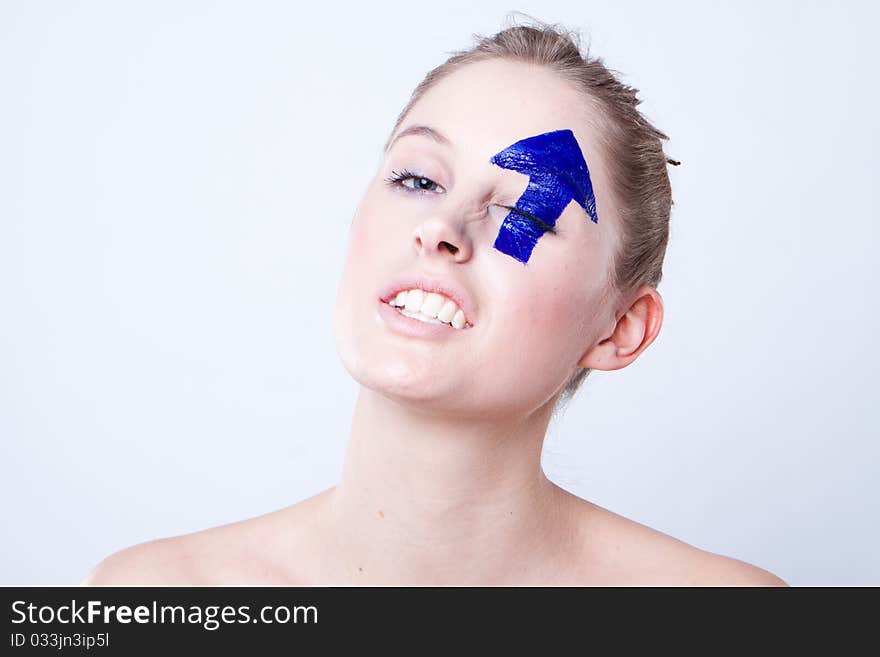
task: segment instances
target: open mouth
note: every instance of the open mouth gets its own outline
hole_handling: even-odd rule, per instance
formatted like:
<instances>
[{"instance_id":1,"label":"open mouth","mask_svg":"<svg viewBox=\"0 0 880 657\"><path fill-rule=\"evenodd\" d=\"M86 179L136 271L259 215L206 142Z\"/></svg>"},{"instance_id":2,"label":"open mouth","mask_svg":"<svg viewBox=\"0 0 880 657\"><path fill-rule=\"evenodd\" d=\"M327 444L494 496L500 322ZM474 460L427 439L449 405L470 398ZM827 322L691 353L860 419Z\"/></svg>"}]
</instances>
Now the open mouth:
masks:
<instances>
[{"instance_id":1,"label":"open mouth","mask_svg":"<svg viewBox=\"0 0 880 657\"><path fill-rule=\"evenodd\" d=\"M457 330L464 330L472 327L465 317L464 312L457 303L441 293L428 292L416 288L408 290L402 290L386 302L404 316L431 324L445 324Z\"/></svg>"}]
</instances>

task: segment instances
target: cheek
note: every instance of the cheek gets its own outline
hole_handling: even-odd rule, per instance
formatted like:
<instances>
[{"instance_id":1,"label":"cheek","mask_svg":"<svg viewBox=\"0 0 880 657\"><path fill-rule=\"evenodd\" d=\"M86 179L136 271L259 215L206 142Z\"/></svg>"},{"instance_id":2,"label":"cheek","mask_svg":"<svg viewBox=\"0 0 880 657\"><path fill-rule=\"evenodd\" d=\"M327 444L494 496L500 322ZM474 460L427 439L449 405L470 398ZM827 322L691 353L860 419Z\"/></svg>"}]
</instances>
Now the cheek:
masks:
<instances>
[{"instance_id":1,"label":"cheek","mask_svg":"<svg viewBox=\"0 0 880 657\"><path fill-rule=\"evenodd\" d=\"M376 271L377 259L383 251L381 236L383 232L377 224L377 217L367 196L358 207L352 220L347 240L345 259L337 296L337 310L348 310L350 304L364 295L366 286L374 281L370 273ZM387 253L387 244L384 248Z\"/></svg>"},{"instance_id":2,"label":"cheek","mask_svg":"<svg viewBox=\"0 0 880 657\"><path fill-rule=\"evenodd\" d=\"M602 274L597 267L571 261L556 264L545 261L539 264L538 257L552 255L536 253L528 270L521 272L517 279L518 286L512 290L507 300L505 316L511 343L521 345L520 355L526 368L535 369L563 371L573 365L588 345L593 324L599 310L604 280L599 278Z\"/></svg>"},{"instance_id":3,"label":"cheek","mask_svg":"<svg viewBox=\"0 0 880 657\"><path fill-rule=\"evenodd\" d=\"M349 242L349 259L358 259L365 258L375 253L383 240L382 237L385 232L384 228L381 224L382 214L374 210L373 205L365 200L359 207L352 224Z\"/></svg>"},{"instance_id":4,"label":"cheek","mask_svg":"<svg viewBox=\"0 0 880 657\"><path fill-rule=\"evenodd\" d=\"M383 272L387 272L396 252L390 245L400 242L404 236L398 231L394 233L394 225L401 225L391 213L366 200L358 208L352 222L349 234L343 273L345 287L351 291L360 290L368 285L380 285L386 281L377 280Z\"/></svg>"},{"instance_id":5,"label":"cheek","mask_svg":"<svg viewBox=\"0 0 880 657\"><path fill-rule=\"evenodd\" d=\"M490 327L487 333L489 340L485 346L486 366L480 369L493 373L490 379L495 396L516 408L526 406L537 408L546 402L569 378L586 345L582 330L583 304L589 302L585 294L559 278L563 274L557 271L557 276L531 281L520 280L526 276L517 277L520 283L519 289L509 294L497 319L497 325Z\"/></svg>"}]
</instances>

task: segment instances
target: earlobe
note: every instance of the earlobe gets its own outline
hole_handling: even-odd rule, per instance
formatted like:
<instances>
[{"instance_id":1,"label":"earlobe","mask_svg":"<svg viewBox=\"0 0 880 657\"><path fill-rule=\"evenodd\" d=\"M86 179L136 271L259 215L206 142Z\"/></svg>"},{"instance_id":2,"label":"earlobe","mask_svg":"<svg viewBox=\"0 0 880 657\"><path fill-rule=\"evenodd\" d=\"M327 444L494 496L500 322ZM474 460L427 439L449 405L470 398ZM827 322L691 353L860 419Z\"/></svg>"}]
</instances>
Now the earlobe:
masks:
<instances>
[{"instance_id":1,"label":"earlobe","mask_svg":"<svg viewBox=\"0 0 880 657\"><path fill-rule=\"evenodd\" d=\"M602 340L586 352L577 364L581 367L609 371L623 368L632 362L654 341L662 325L663 311L662 299L657 290L649 286L644 286L638 290L635 300L630 306L618 319L611 336Z\"/></svg>"}]
</instances>

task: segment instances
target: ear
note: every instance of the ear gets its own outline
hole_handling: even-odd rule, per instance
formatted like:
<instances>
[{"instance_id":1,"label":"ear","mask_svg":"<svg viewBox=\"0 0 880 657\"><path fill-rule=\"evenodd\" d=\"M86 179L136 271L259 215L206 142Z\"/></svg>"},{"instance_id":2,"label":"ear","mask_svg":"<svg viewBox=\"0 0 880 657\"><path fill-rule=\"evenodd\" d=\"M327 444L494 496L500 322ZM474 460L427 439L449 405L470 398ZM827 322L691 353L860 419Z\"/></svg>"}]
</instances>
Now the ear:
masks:
<instances>
[{"instance_id":1,"label":"ear","mask_svg":"<svg viewBox=\"0 0 880 657\"><path fill-rule=\"evenodd\" d=\"M653 342L660 330L663 318L663 301L657 290L649 286L643 286L635 293L635 300L617 321L611 336L602 340L583 355L578 363L580 367L601 370L614 370L623 368L632 362Z\"/></svg>"}]
</instances>

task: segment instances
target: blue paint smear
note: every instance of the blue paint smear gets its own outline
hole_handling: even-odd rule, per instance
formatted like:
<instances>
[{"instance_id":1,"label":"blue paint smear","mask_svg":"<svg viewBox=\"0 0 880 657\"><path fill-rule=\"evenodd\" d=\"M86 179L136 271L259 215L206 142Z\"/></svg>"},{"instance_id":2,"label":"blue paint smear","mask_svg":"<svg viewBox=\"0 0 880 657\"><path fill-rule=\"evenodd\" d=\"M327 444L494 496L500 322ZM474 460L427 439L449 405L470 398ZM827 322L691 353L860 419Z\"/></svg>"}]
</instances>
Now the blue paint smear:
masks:
<instances>
[{"instance_id":1,"label":"blue paint smear","mask_svg":"<svg viewBox=\"0 0 880 657\"><path fill-rule=\"evenodd\" d=\"M587 164L572 131L567 129L540 134L521 140L491 157L490 162L504 168L525 174L530 177L528 186L515 205L517 212L510 211L502 224L494 244L495 248L526 264L539 238L546 232L546 228L518 212L530 214L552 227L561 214L573 199L582 206L594 223L598 223L595 198Z\"/></svg>"}]
</instances>

